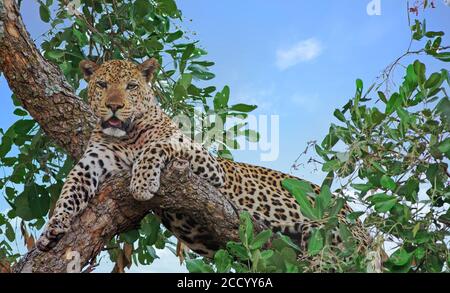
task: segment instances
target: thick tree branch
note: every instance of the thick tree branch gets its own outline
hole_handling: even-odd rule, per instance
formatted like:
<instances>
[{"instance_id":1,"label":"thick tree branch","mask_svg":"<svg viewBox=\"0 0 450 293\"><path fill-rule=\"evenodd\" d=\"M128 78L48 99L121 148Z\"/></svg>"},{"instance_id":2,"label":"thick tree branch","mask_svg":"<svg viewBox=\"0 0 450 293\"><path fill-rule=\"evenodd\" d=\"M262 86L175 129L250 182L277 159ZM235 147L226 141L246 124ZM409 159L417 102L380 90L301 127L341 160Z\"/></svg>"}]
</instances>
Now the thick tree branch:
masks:
<instances>
[{"instance_id":1,"label":"thick tree branch","mask_svg":"<svg viewBox=\"0 0 450 293\"><path fill-rule=\"evenodd\" d=\"M181 213L190 217L208 229L219 246L224 246L228 240L237 240L238 216L229 202L215 189L191 173L187 162L176 160L165 172L162 178L160 193L152 200L145 203L135 201L128 192L129 174L114 177L104 184L98 196L93 199L88 209L76 219L70 232L65 235L54 249L45 254L33 248L14 268L14 272L65 272L68 264L67 256L74 257L68 252L73 251L79 252L81 265L85 265L99 253L107 242L115 235L138 226L142 218L152 209L157 213L164 210ZM6 78L11 89L49 137L76 159L80 157L88 141L90 132L96 119L86 104L74 94L58 67L44 59L36 48L24 26L15 0L0 0L0 68Z\"/></svg>"},{"instance_id":2,"label":"thick tree branch","mask_svg":"<svg viewBox=\"0 0 450 293\"><path fill-rule=\"evenodd\" d=\"M191 173L188 162L183 160L174 160L166 169L162 176L162 184L158 196L147 202L139 202L134 200L128 192L129 174L124 173L112 178L103 184L101 190L81 216L74 221L71 229L52 250L46 253L33 248L14 268L14 272L66 272L69 264L69 270L76 268L77 260L83 266L100 253L105 244L115 235L137 227L141 219L152 209L158 213L162 210L173 212L188 213L209 230L218 245L223 246L228 240L238 240L238 215L229 202L213 187L203 181L197 176Z\"/></svg>"},{"instance_id":3,"label":"thick tree branch","mask_svg":"<svg viewBox=\"0 0 450 293\"><path fill-rule=\"evenodd\" d=\"M74 94L72 89L65 79L63 74L59 68L44 58L37 49L25 28L15 0L0 0L0 69L5 76L11 89L19 99L24 107L39 124L48 136L56 143L63 148L74 158L79 158L83 152L96 119L87 105L78 97Z\"/></svg>"}]
</instances>

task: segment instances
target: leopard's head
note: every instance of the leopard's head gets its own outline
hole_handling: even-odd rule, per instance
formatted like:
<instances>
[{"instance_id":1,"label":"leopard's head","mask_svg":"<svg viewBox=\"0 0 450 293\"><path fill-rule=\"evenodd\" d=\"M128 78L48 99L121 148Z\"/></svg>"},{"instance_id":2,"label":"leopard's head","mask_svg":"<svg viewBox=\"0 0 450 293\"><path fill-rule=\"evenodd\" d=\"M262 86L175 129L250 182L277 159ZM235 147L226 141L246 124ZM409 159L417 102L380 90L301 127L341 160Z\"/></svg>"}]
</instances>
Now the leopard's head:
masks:
<instances>
[{"instance_id":1,"label":"leopard's head","mask_svg":"<svg viewBox=\"0 0 450 293\"><path fill-rule=\"evenodd\" d=\"M100 119L103 132L108 135L116 137L121 137L126 135L135 118L140 116L145 113L150 106L156 104L156 100L149 84L155 71L158 67L158 63L156 59L152 58L147 60L140 64L136 64L130 61L122 60L111 60L100 65L88 60L80 61L80 68L84 75L85 80L88 82L88 99L91 108Z\"/></svg>"}]
</instances>

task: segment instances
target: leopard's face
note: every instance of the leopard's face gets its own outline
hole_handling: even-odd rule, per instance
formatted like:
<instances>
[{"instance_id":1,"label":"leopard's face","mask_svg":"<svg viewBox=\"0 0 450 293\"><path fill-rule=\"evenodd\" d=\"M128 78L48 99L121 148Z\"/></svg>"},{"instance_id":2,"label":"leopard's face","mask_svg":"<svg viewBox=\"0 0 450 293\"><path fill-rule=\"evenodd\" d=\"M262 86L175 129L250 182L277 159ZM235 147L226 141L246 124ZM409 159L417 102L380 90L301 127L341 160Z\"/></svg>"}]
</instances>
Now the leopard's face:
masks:
<instances>
[{"instance_id":1,"label":"leopard's face","mask_svg":"<svg viewBox=\"0 0 450 293\"><path fill-rule=\"evenodd\" d=\"M112 60L99 65L93 62L84 60L80 63L80 67L84 74L85 78L88 82L88 99L91 108L100 119L102 130L105 134L116 137L121 137L126 135L130 130L133 120L145 113L149 106L154 105L156 101L149 84L153 74L158 65L157 61L152 58L140 64L136 64L132 62L124 60Z\"/></svg>"}]
</instances>

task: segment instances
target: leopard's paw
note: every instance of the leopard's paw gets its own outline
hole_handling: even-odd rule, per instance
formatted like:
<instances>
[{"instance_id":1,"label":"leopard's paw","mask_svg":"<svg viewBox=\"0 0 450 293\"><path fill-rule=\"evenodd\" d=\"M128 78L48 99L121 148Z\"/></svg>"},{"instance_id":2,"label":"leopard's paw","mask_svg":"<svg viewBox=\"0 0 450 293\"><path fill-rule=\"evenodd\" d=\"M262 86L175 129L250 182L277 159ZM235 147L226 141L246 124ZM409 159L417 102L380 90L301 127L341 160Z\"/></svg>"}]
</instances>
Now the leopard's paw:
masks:
<instances>
[{"instance_id":1,"label":"leopard's paw","mask_svg":"<svg viewBox=\"0 0 450 293\"><path fill-rule=\"evenodd\" d=\"M55 218L54 218L49 221L49 222L46 228L38 240L36 244L36 246L40 251L44 251L45 252L50 250L55 247L59 240L63 237L66 232L65 226L64 226L62 222Z\"/></svg>"},{"instance_id":2,"label":"leopard's paw","mask_svg":"<svg viewBox=\"0 0 450 293\"><path fill-rule=\"evenodd\" d=\"M154 184L151 183L146 186L133 185L131 185L130 189L134 198L139 201L145 201L149 200L154 197L159 188L159 184L153 183Z\"/></svg>"}]
</instances>

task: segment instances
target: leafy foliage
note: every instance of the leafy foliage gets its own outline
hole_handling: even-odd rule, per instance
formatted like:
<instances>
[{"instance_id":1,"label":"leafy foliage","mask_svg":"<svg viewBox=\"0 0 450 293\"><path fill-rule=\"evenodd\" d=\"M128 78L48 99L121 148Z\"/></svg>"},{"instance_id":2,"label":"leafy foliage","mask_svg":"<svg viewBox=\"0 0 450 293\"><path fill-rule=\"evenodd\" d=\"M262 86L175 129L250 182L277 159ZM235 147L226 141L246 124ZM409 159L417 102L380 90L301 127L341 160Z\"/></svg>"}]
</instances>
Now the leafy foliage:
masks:
<instances>
[{"instance_id":1,"label":"leafy foliage","mask_svg":"<svg viewBox=\"0 0 450 293\"><path fill-rule=\"evenodd\" d=\"M329 173L323 185L330 185L333 181L339 179L340 186L337 191L347 202L354 203L364 207L365 211L353 216L364 220L364 225L383 237L385 243L394 247L389 258L384 264L387 271L394 272L440 272L448 269L450 263L449 244L449 216L450 192L448 164L450 157L450 104L448 94L450 79L449 73L445 68L436 72L427 72L426 65L418 59L406 66L402 82L395 90L390 87L391 74L403 57L415 54L426 54L444 62L450 62L448 48L440 44L445 32L426 31L426 21L415 20L411 28L411 41L426 40L424 48L416 51L409 50L385 70L381 82L374 82L364 94L362 80L356 80L356 95L340 109L335 109L334 116L339 120L339 124L331 124L328 133L321 143L315 145L316 154L322 159L322 171ZM301 210L307 217L317 218L318 211L305 205ZM387 88L381 91L382 85Z\"/></svg>"},{"instance_id":2,"label":"leafy foliage","mask_svg":"<svg viewBox=\"0 0 450 293\"><path fill-rule=\"evenodd\" d=\"M213 260L194 258L186 260L187 269L191 272L215 272L219 273L238 272L242 273L253 272L285 272L294 273L302 271L302 264L297 259L297 255L301 249L287 236L280 234L272 235L272 230L264 230L255 235L254 229L251 217L247 211L240 214L240 223L239 232L240 242L235 242L231 241L227 244L226 249L222 249L216 252ZM266 247L270 245L270 249Z\"/></svg>"}]
</instances>

